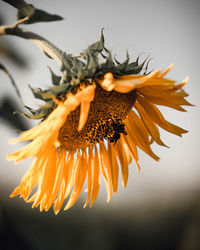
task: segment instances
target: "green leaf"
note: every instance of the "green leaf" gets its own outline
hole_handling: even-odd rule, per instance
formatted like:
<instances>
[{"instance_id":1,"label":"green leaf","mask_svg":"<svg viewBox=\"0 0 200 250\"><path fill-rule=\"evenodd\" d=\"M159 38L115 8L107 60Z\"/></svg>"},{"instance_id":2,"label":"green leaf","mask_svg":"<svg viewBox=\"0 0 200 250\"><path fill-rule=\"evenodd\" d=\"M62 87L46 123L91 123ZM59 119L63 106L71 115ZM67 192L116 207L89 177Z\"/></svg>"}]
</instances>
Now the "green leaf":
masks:
<instances>
[{"instance_id":1,"label":"green leaf","mask_svg":"<svg viewBox=\"0 0 200 250\"><path fill-rule=\"evenodd\" d=\"M53 14L51 14L43 10L39 9L35 9L35 11L34 15L31 16L28 20L23 23L26 24L31 24L39 22L46 22L59 21L64 19L61 16ZM18 20L21 19L23 19L25 17L24 13L20 10L19 9L17 16Z\"/></svg>"},{"instance_id":2,"label":"green leaf","mask_svg":"<svg viewBox=\"0 0 200 250\"><path fill-rule=\"evenodd\" d=\"M20 112L18 111L14 113L18 113L25 116L26 117L30 119L41 119L47 117L51 111L51 108L45 107L47 108L41 108L37 110L34 110L29 107L25 106L26 110L27 108L31 114L29 114L24 112Z\"/></svg>"},{"instance_id":3,"label":"green leaf","mask_svg":"<svg viewBox=\"0 0 200 250\"><path fill-rule=\"evenodd\" d=\"M25 18L23 17L27 17L29 18L28 20L23 23L25 24L31 24L39 22L49 22L63 20L63 19L61 16L53 14L51 14L43 10L35 8L33 5L27 3L23 0L2 0L8 3L14 7L18 9L17 18L19 20Z\"/></svg>"},{"instance_id":4,"label":"green leaf","mask_svg":"<svg viewBox=\"0 0 200 250\"><path fill-rule=\"evenodd\" d=\"M30 18L30 17L34 15L35 11L35 9L33 5L28 4L23 0L2 0L8 3L14 7L18 9L23 16L23 17L27 17L26 16Z\"/></svg>"}]
</instances>

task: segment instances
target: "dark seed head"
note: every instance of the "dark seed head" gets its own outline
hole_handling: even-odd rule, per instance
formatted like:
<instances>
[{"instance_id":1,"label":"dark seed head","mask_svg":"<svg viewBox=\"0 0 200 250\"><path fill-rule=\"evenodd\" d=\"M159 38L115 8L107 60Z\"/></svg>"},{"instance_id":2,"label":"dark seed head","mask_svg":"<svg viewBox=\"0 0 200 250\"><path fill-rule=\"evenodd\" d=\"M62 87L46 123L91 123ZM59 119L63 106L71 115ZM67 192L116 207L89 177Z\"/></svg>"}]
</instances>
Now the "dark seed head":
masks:
<instances>
[{"instance_id":1,"label":"dark seed head","mask_svg":"<svg viewBox=\"0 0 200 250\"><path fill-rule=\"evenodd\" d=\"M91 103L87 121L83 129L79 133L77 129L79 121L80 113L80 106L68 116L64 125L59 132L59 140L64 148L75 148L73 149L89 147L89 145L93 145L106 139L111 142L116 142L120 138L120 134L126 134L124 120L133 106L136 98L136 91L134 90L128 93L124 94L114 91L109 92L104 90L97 83L96 85L95 96L93 101Z\"/></svg>"}]
</instances>

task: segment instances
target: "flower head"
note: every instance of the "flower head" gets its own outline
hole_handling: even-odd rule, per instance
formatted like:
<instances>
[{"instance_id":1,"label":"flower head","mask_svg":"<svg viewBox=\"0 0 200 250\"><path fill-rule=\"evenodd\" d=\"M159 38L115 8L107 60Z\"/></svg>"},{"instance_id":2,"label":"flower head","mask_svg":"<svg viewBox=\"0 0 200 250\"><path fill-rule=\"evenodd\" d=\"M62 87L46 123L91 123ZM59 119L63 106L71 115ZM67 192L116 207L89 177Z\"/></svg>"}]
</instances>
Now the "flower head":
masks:
<instances>
[{"instance_id":1,"label":"flower head","mask_svg":"<svg viewBox=\"0 0 200 250\"><path fill-rule=\"evenodd\" d=\"M48 210L53 205L55 213L59 212L65 200L69 197L65 209L69 209L77 201L87 177L88 182L87 195L85 206L90 202L91 207L98 195L100 184L100 176L103 175L107 191L107 202L117 192L119 167L121 167L123 188L128 182L128 166L133 159L138 169L140 169L137 149L141 149L156 161L160 158L152 151L151 145L154 141L161 146L165 146L160 137L158 126L171 133L181 136L187 131L167 121L160 112L156 105L163 105L184 112L183 105L192 105L184 99L188 94L182 89L188 78L176 85L174 81L165 77L173 65L169 66L165 71L157 70L147 74L147 59L139 65L139 56L135 62L129 62L129 54L123 63L113 60L111 52L104 47L104 38L102 33L100 40L90 46L78 57L63 53L61 72L61 77L54 74L51 69L53 85L50 89L44 90L31 88L34 96L46 102L42 107L35 111L29 108L30 114L24 114L30 118L43 120L36 127L24 132L16 139L11 140L12 143L23 141L30 141L27 146L18 151L7 156L8 160L20 161L28 157L34 157L32 165L23 178L20 184L10 196L20 195L28 202L33 202L33 207L40 205L40 210ZM32 190L37 186L37 191L33 195Z\"/></svg>"}]
</instances>

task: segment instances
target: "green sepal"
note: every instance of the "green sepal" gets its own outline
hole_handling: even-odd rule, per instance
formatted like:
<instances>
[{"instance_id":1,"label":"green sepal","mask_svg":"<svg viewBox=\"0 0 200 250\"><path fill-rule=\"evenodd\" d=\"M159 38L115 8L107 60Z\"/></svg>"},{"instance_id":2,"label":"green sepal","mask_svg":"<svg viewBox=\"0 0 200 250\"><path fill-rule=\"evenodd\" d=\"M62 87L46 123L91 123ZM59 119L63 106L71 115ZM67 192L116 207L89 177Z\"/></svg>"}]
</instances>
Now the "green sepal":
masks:
<instances>
[{"instance_id":1,"label":"green sepal","mask_svg":"<svg viewBox=\"0 0 200 250\"><path fill-rule=\"evenodd\" d=\"M84 73L84 69L85 65L82 61L77 58L73 57L72 60L72 66L71 71L74 78L78 78L81 82L83 80L85 76Z\"/></svg>"},{"instance_id":2,"label":"green sepal","mask_svg":"<svg viewBox=\"0 0 200 250\"><path fill-rule=\"evenodd\" d=\"M149 57L150 56L146 57L146 58L141 64L137 63L139 62L139 55L135 63L134 62L128 65L126 70L126 74L139 74L143 68L145 64Z\"/></svg>"},{"instance_id":3,"label":"green sepal","mask_svg":"<svg viewBox=\"0 0 200 250\"><path fill-rule=\"evenodd\" d=\"M49 100L51 101L47 101L45 105L42 105L39 109L35 110L27 106L23 106L31 113L20 112L16 112L19 113L27 117L27 118L34 119L45 119L53 110L54 108L55 110L56 105L53 100Z\"/></svg>"},{"instance_id":4,"label":"green sepal","mask_svg":"<svg viewBox=\"0 0 200 250\"><path fill-rule=\"evenodd\" d=\"M134 62L129 63L130 57L127 49L126 56L124 62L119 62L116 58L112 56L112 52L106 48L105 49L104 42L103 30L102 28L100 40L96 42L91 45L78 56L74 56L65 52L62 52L62 64L60 69L62 74L61 76L56 75L53 71L49 68L51 74L52 82L53 86L46 90L35 89L29 86L35 98L41 99L47 103L51 102L54 104L47 107L42 106L39 110L30 110L31 114L29 117L34 117L34 119L44 116L44 119L55 107L54 98L65 101L66 97L66 93L72 92L83 82L88 82L97 81L103 77L107 72L111 72L114 76L116 78L123 75L138 74L142 71L146 62L147 62L146 66L143 72L144 76L146 74L149 61L147 63L148 57L141 63L139 63L140 56L138 56Z\"/></svg>"},{"instance_id":5,"label":"green sepal","mask_svg":"<svg viewBox=\"0 0 200 250\"><path fill-rule=\"evenodd\" d=\"M37 110L34 110L26 106L24 107L27 108L29 110L30 114L23 112L17 112L21 114L22 114L28 118L31 119L41 119L47 117L51 111L51 109L47 108L41 108Z\"/></svg>"},{"instance_id":6,"label":"green sepal","mask_svg":"<svg viewBox=\"0 0 200 250\"><path fill-rule=\"evenodd\" d=\"M49 67L48 66L49 72L50 70L52 83L54 85L59 85L61 80L61 77L55 74L51 68Z\"/></svg>"},{"instance_id":7,"label":"green sepal","mask_svg":"<svg viewBox=\"0 0 200 250\"><path fill-rule=\"evenodd\" d=\"M91 55L94 56L98 56L98 54L102 52L104 48L104 39L103 30L102 28L101 33L100 40L96 42L91 45L85 50L80 54L84 57L82 58L85 58L87 61L88 57L89 59Z\"/></svg>"},{"instance_id":8,"label":"green sepal","mask_svg":"<svg viewBox=\"0 0 200 250\"><path fill-rule=\"evenodd\" d=\"M104 48L107 54L107 56L104 60L104 62L100 64L100 68L103 70L103 74L109 71L110 72L114 73L114 70L113 70L115 66L112 56L112 55L111 51L110 51L105 48Z\"/></svg>"},{"instance_id":9,"label":"green sepal","mask_svg":"<svg viewBox=\"0 0 200 250\"><path fill-rule=\"evenodd\" d=\"M125 61L121 63L117 62L118 65L114 68L120 72L121 71L125 71L126 67L127 68L130 58L128 51L127 49L126 56L126 60ZM115 60L116 62L116 59Z\"/></svg>"},{"instance_id":10,"label":"green sepal","mask_svg":"<svg viewBox=\"0 0 200 250\"><path fill-rule=\"evenodd\" d=\"M51 95L58 98L62 98L62 96L63 94L68 92L72 90L72 87L70 83L68 81L67 83L59 84L61 85L51 87L51 88L46 91L42 91L44 92L43 93L45 92L46 95L47 96L51 96ZM47 92L49 93L47 94L46 94Z\"/></svg>"},{"instance_id":11,"label":"green sepal","mask_svg":"<svg viewBox=\"0 0 200 250\"><path fill-rule=\"evenodd\" d=\"M63 52L62 57L62 62L61 71L64 71L66 69L71 69L73 65L72 61L73 59L71 58L73 58L71 54L67 54L66 52Z\"/></svg>"},{"instance_id":12,"label":"green sepal","mask_svg":"<svg viewBox=\"0 0 200 250\"><path fill-rule=\"evenodd\" d=\"M42 90L38 88L36 89L33 88L29 85L28 85L33 94L35 98L45 101L52 99L52 98L56 96L54 95L53 95L49 89L47 90Z\"/></svg>"},{"instance_id":13,"label":"green sepal","mask_svg":"<svg viewBox=\"0 0 200 250\"><path fill-rule=\"evenodd\" d=\"M95 72L98 71L99 67L97 55L95 55L96 53L93 55L90 50L91 49L88 49L87 56L87 63L85 67L85 75L88 79L89 78L93 77Z\"/></svg>"}]
</instances>

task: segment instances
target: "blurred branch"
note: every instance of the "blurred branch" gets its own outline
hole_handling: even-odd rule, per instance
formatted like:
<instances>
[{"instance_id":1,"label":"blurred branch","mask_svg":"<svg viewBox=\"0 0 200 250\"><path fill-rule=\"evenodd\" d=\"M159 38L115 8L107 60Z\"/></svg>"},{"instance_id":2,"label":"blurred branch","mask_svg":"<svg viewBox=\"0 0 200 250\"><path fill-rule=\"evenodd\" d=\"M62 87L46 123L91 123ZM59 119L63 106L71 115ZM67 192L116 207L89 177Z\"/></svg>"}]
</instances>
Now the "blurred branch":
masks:
<instances>
[{"instance_id":1,"label":"blurred branch","mask_svg":"<svg viewBox=\"0 0 200 250\"><path fill-rule=\"evenodd\" d=\"M22 116L18 115L19 114L14 115L15 112L16 114L16 110L19 110L18 104L14 102L13 99L7 96L8 97L4 97L2 101L1 99L0 110L0 118L1 118L8 124L14 128L15 130L20 131L24 131L28 129L29 127L29 126L25 120L26 119L22 119Z\"/></svg>"},{"instance_id":2,"label":"blurred branch","mask_svg":"<svg viewBox=\"0 0 200 250\"><path fill-rule=\"evenodd\" d=\"M51 58L55 59L61 66L62 64L62 62L63 52L54 45L41 36L38 35L32 32L19 28L18 26L20 23L20 21L17 21L14 25L8 26L0 26L0 35L11 35L23 38L30 41L36 45L47 55Z\"/></svg>"},{"instance_id":3,"label":"blurred branch","mask_svg":"<svg viewBox=\"0 0 200 250\"><path fill-rule=\"evenodd\" d=\"M14 80L14 79L7 69L6 70L5 66L3 66L0 62L0 70L4 71L10 79L11 82L18 96L21 101L23 106L24 106L22 98L18 88Z\"/></svg>"},{"instance_id":4,"label":"blurred branch","mask_svg":"<svg viewBox=\"0 0 200 250\"><path fill-rule=\"evenodd\" d=\"M16 8L18 9L18 11L17 18L21 20L26 17L27 19L22 22L25 24L31 24L41 22L46 22L59 21L64 19L61 16L54 14L49 13L43 10L35 8L32 4L29 4L27 3L23 0L2 0L4 1Z\"/></svg>"}]
</instances>

